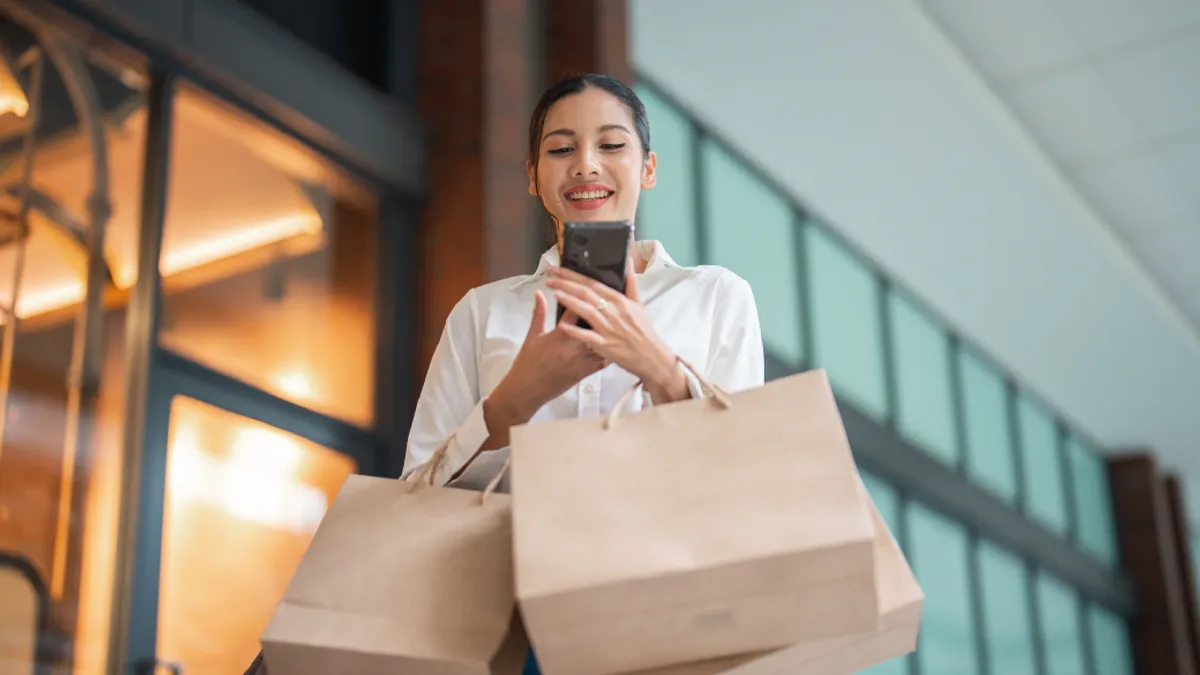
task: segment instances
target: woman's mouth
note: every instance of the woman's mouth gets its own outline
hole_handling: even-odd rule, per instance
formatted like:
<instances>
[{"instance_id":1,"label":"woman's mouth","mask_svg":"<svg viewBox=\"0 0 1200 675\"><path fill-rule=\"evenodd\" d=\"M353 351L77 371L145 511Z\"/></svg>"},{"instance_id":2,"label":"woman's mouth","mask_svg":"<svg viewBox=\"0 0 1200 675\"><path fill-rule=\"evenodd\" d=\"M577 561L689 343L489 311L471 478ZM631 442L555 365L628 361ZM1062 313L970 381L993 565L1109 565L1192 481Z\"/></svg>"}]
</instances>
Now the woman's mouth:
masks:
<instances>
[{"instance_id":1,"label":"woman's mouth","mask_svg":"<svg viewBox=\"0 0 1200 675\"><path fill-rule=\"evenodd\" d=\"M609 200L615 193L614 191L603 187L591 186L584 186L584 187L571 190L565 194L567 202L574 208L582 210L594 210L599 208Z\"/></svg>"}]
</instances>

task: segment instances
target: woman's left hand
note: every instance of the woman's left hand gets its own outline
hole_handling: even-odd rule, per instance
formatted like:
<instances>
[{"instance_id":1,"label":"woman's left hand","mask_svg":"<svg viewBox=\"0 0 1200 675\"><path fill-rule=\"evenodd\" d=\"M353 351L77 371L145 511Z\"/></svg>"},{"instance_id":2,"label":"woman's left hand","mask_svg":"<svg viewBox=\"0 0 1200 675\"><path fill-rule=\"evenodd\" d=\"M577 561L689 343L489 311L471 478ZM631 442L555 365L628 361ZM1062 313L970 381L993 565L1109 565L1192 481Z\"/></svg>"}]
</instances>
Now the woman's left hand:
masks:
<instances>
[{"instance_id":1,"label":"woman's left hand","mask_svg":"<svg viewBox=\"0 0 1200 675\"><path fill-rule=\"evenodd\" d=\"M550 268L548 286L554 292L556 300L589 324L590 330L562 322L557 329L582 342L605 359L620 366L641 380L654 402L661 403L682 400L691 397L686 377L678 365L676 355L659 337L647 316L639 295L635 274L631 265L626 271L626 294L622 294L602 283L570 270L559 267Z\"/></svg>"}]
</instances>

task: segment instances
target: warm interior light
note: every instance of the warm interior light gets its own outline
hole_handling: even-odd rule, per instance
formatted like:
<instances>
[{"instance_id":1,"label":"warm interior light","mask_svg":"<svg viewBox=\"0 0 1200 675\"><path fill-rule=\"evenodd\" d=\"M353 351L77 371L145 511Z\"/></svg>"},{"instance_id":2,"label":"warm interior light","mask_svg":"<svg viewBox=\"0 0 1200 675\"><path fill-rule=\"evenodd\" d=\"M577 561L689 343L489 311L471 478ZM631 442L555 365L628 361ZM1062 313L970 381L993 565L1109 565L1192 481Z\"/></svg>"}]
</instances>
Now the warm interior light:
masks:
<instances>
[{"instance_id":1,"label":"warm interior light","mask_svg":"<svg viewBox=\"0 0 1200 675\"><path fill-rule=\"evenodd\" d=\"M10 66L6 59L0 58L0 115L13 114L19 117L24 117L28 114L29 108L28 98L14 75Z\"/></svg>"},{"instance_id":2,"label":"warm interior light","mask_svg":"<svg viewBox=\"0 0 1200 675\"><path fill-rule=\"evenodd\" d=\"M318 233L322 227L320 219L314 214L299 214L249 226L229 235L217 238L179 250L165 252L160 266L161 273L165 276L182 272L263 246L289 239L296 236ZM85 293L83 280L73 280L50 288L23 291L18 302L17 315L24 319L73 305L82 301ZM136 268L124 267L114 273L116 286L122 289L130 288L136 279Z\"/></svg>"},{"instance_id":3,"label":"warm interior light","mask_svg":"<svg viewBox=\"0 0 1200 675\"><path fill-rule=\"evenodd\" d=\"M293 371L285 373L277 378L276 383L282 393L297 399L309 399L313 397L314 391L311 380L307 374L299 371Z\"/></svg>"},{"instance_id":4,"label":"warm interior light","mask_svg":"<svg viewBox=\"0 0 1200 675\"><path fill-rule=\"evenodd\" d=\"M203 447L198 430L176 420L181 426L173 437L170 450L170 498L173 504L204 505L243 521L300 534L314 532L328 506L326 497L320 488L301 481L296 477L305 460L303 450L295 440L281 433L265 428L243 428L235 431L227 453L218 456Z\"/></svg>"}]
</instances>

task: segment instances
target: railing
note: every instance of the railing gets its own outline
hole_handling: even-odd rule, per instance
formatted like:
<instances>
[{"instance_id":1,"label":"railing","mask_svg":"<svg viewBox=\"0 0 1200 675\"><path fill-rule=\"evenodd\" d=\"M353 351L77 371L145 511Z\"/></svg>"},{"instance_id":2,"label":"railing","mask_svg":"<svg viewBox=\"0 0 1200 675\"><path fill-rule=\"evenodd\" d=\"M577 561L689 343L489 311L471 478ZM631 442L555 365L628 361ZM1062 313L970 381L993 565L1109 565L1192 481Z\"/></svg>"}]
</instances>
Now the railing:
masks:
<instances>
[{"instance_id":1,"label":"railing","mask_svg":"<svg viewBox=\"0 0 1200 675\"><path fill-rule=\"evenodd\" d=\"M644 194L638 215L639 235L660 240L681 264L719 263L747 279L756 293L767 352L783 371L825 367L840 399L846 400L955 473L1110 568L1118 565L1106 463L1087 434L1068 422L978 346L965 339L952 325L737 149L734 144L702 124L662 86L641 75L637 88L650 114L653 146L659 156L658 187Z\"/></svg>"}]
</instances>

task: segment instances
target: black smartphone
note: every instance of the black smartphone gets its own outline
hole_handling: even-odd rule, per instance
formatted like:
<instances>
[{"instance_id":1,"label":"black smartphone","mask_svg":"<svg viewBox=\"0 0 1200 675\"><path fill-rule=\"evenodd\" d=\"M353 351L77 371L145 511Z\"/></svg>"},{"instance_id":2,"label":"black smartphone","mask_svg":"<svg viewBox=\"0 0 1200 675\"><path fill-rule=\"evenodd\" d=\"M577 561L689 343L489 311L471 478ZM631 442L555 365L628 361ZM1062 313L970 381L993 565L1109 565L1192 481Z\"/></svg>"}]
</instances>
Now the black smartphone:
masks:
<instances>
[{"instance_id":1,"label":"black smartphone","mask_svg":"<svg viewBox=\"0 0 1200 675\"><path fill-rule=\"evenodd\" d=\"M564 224L561 263L564 268L569 269L596 280L623 294L626 290L626 269L633 232L633 224L627 221L600 221L596 222L568 222ZM557 320L561 319L566 310L560 303L557 312ZM587 329L588 324L581 319L576 324Z\"/></svg>"}]
</instances>

